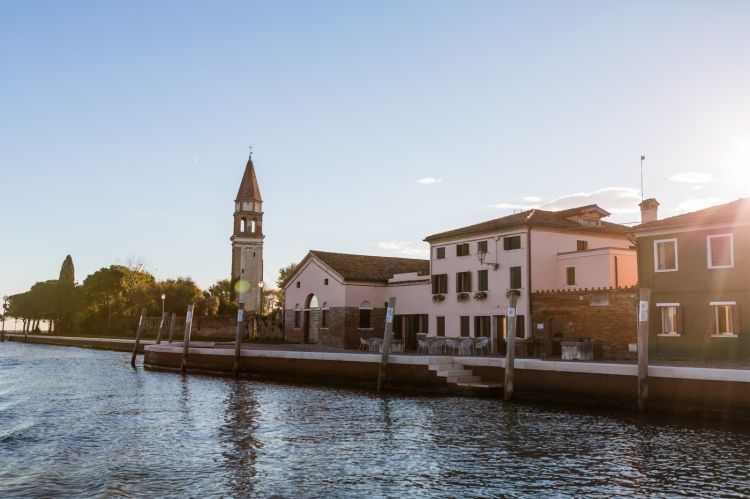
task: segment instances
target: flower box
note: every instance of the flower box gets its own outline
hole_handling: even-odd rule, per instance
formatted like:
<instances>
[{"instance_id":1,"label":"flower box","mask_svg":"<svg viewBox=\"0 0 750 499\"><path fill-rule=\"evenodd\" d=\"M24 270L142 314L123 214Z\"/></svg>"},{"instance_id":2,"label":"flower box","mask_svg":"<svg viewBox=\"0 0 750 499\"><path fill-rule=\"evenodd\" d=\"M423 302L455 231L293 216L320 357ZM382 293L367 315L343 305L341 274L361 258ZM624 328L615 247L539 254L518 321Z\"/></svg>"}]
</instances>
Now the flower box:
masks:
<instances>
[{"instance_id":1,"label":"flower box","mask_svg":"<svg viewBox=\"0 0 750 499\"><path fill-rule=\"evenodd\" d=\"M477 300L483 300L487 298L487 292L485 291L479 291L474 294L474 299Z\"/></svg>"},{"instance_id":2,"label":"flower box","mask_svg":"<svg viewBox=\"0 0 750 499\"><path fill-rule=\"evenodd\" d=\"M469 293L465 292L462 292L457 294L457 301L459 301L459 302L468 300L470 297Z\"/></svg>"},{"instance_id":3,"label":"flower box","mask_svg":"<svg viewBox=\"0 0 750 499\"><path fill-rule=\"evenodd\" d=\"M445 295L441 294L435 294L432 296L433 302L440 302L444 300L445 299Z\"/></svg>"}]
</instances>

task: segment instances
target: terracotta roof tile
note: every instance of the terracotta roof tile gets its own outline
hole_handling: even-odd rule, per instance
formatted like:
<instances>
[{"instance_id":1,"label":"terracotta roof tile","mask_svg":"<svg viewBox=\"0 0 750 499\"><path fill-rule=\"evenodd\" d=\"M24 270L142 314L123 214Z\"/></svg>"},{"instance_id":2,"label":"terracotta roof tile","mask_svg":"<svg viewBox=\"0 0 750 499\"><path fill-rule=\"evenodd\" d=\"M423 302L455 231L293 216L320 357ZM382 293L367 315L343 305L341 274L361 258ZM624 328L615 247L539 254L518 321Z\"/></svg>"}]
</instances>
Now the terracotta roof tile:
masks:
<instances>
[{"instance_id":1,"label":"terracotta roof tile","mask_svg":"<svg viewBox=\"0 0 750 499\"><path fill-rule=\"evenodd\" d=\"M576 214L594 209L604 211L595 204L559 211L552 211L533 209L480 223L428 236L424 240L429 242L437 240L522 227L541 227L572 230L574 231L626 235L630 229L622 225L602 221L599 227L586 226L568 219Z\"/></svg>"},{"instance_id":2,"label":"terracotta roof tile","mask_svg":"<svg viewBox=\"0 0 750 499\"><path fill-rule=\"evenodd\" d=\"M310 253L322 261L349 281L364 281L387 282L394 274L416 272L422 275L429 274L430 266L429 260L376 256L334 253L311 250Z\"/></svg>"},{"instance_id":3,"label":"terracotta roof tile","mask_svg":"<svg viewBox=\"0 0 750 499\"><path fill-rule=\"evenodd\" d=\"M688 213L641 224L634 227L634 232L640 232L653 229L672 228L722 223L729 223L729 224L741 222L750 223L750 198L741 198L732 202Z\"/></svg>"}]
</instances>

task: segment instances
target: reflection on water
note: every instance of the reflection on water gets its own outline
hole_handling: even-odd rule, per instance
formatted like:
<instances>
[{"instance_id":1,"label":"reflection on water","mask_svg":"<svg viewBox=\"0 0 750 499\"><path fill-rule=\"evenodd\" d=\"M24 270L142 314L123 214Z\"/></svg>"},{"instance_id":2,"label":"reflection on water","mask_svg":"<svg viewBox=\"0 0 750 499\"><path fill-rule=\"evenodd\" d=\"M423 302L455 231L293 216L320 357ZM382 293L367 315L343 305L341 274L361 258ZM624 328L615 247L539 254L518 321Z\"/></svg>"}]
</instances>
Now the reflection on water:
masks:
<instances>
[{"instance_id":1,"label":"reflection on water","mask_svg":"<svg viewBox=\"0 0 750 499\"><path fill-rule=\"evenodd\" d=\"M122 496L349 497L372 496L401 497L598 496L604 497L642 495L737 496L749 493L750 437L743 425L723 426L691 420L575 411L527 405L507 405L498 400L396 396L379 397L373 392L159 373L130 368L127 354L62 347L1 343L0 356L0 496Z\"/></svg>"}]
</instances>

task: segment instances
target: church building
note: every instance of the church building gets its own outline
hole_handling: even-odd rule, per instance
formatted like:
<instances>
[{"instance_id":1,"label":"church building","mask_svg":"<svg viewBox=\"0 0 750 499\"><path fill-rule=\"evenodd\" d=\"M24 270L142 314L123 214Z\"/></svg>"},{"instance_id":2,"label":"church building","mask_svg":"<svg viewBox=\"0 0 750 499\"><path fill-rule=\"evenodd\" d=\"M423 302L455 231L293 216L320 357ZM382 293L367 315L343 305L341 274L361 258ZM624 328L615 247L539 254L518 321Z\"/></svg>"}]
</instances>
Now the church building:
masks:
<instances>
[{"instance_id":1,"label":"church building","mask_svg":"<svg viewBox=\"0 0 750 499\"><path fill-rule=\"evenodd\" d=\"M236 294L236 301L243 305L244 311L260 314L262 310L263 250L263 243L264 237L262 227L263 212L262 207L262 200L251 154L248 159L239 189L235 200L233 233L230 239L232 246L232 284Z\"/></svg>"}]
</instances>

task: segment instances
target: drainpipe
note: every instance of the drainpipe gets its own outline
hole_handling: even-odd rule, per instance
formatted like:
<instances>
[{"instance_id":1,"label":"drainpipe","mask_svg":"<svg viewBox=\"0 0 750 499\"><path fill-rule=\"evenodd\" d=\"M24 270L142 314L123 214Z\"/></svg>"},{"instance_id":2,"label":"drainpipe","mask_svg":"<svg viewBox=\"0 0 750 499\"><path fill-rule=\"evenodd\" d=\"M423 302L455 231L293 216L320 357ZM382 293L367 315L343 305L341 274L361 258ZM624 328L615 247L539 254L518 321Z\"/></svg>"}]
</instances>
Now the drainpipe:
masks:
<instances>
[{"instance_id":1,"label":"drainpipe","mask_svg":"<svg viewBox=\"0 0 750 499\"><path fill-rule=\"evenodd\" d=\"M527 281L528 285L527 296L527 300L528 314L525 326L530 332L532 328L532 282L531 253L531 226L527 230ZM524 333L525 336L525 330Z\"/></svg>"},{"instance_id":2,"label":"drainpipe","mask_svg":"<svg viewBox=\"0 0 750 499\"><path fill-rule=\"evenodd\" d=\"M614 257L615 283L615 289L618 289L619 287L618 265L618 257L616 254Z\"/></svg>"}]
</instances>

